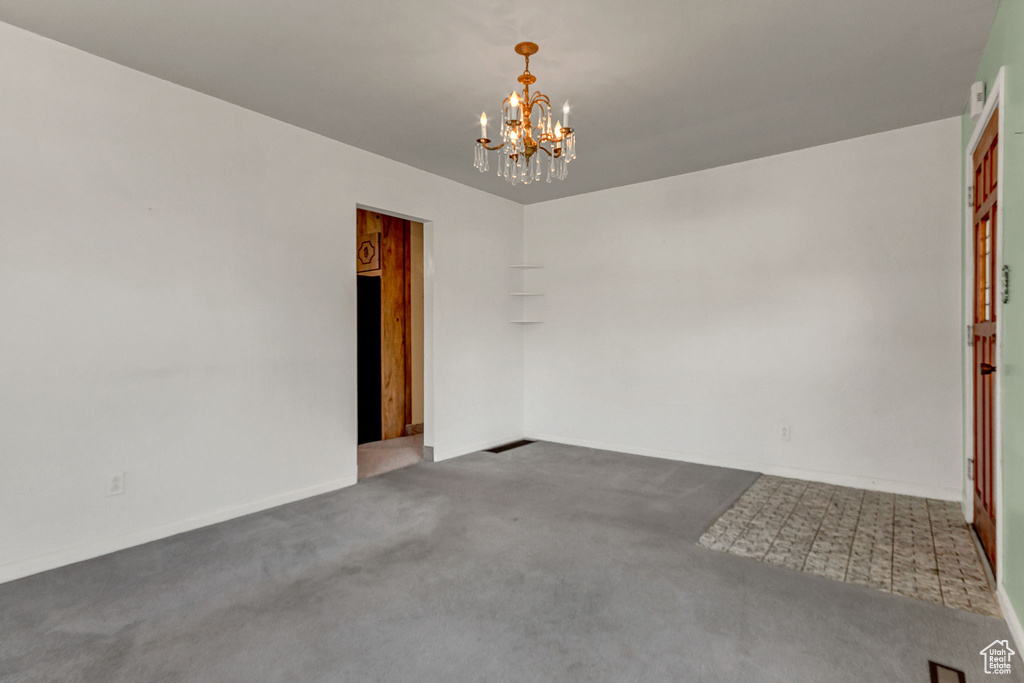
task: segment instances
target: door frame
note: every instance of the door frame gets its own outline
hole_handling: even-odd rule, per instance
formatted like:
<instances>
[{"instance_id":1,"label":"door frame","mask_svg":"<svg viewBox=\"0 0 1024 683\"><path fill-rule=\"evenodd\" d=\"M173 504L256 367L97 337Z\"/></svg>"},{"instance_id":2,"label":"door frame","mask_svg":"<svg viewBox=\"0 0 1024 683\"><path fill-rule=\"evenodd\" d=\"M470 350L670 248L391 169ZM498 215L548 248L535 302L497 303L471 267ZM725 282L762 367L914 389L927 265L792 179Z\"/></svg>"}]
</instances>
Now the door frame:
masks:
<instances>
[{"instance_id":1,"label":"door frame","mask_svg":"<svg viewBox=\"0 0 1024 683\"><path fill-rule=\"evenodd\" d=\"M1001 67L988 94L982 114L975 126L965 150L963 171L964 181L964 214L963 249L964 259L963 306L965 326L962 345L963 371L964 444L963 455L963 490L962 507L965 519L969 524L974 522L974 493L970 459L974 457L974 416L975 410L973 390L974 360L971 342L973 331L974 246L973 241L973 155L994 111L999 110L997 154L997 211L995 224L997 257L995 303L996 330L995 365L999 370L994 374L993 423L994 436L993 453L993 491L996 520L996 568L997 583L1001 586L1003 574L1004 521L1002 478L1002 391L1003 303L1002 267L1004 263L1003 246L1003 214L1005 98L1004 67Z\"/></svg>"},{"instance_id":2,"label":"door frame","mask_svg":"<svg viewBox=\"0 0 1024 683\"><path fill-rule=\"evenodd\" d=\"M356 212L361 209L423 224L423 369L424 461L432 461L435 448L434 385L435 381L434 358L434 222L431 220L362 203L356 203L350 212L351 228L348 241L355 250L357 230L356 221ZM358 378L357 376L353 398L353 408L356 420L353 424L358 424ZM353 278L358 277L355 272L355 251L349 260ZM353 347L353 367L357 367L356 351ZM351 442L355 453L358 448L357 437ZM353 280L353 293L356 284ZM353 312L356 304L353 300Z\"/></svg>"}]
</instances>

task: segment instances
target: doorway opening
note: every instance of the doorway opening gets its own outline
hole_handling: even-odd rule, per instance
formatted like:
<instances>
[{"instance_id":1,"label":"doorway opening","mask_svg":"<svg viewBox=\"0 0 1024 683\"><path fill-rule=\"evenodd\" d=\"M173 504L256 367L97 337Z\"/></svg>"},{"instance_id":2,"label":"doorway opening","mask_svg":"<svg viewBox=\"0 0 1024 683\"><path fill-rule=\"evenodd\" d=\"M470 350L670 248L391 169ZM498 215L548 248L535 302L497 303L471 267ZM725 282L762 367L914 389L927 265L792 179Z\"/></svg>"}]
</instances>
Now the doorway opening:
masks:
<instances>
[{"instance_id":1,"label":"doorway opening","mask_svg":"<svg viewBox=\"0 0 1024 683\"><path fill-rule=\"evenodd\" d=\"M375 211L357 209L356 251L357 291L357 406L358 478L362 479L420 462L423 458L424 396L424 333L423 224Z\"/></svg>"}]
</instances>

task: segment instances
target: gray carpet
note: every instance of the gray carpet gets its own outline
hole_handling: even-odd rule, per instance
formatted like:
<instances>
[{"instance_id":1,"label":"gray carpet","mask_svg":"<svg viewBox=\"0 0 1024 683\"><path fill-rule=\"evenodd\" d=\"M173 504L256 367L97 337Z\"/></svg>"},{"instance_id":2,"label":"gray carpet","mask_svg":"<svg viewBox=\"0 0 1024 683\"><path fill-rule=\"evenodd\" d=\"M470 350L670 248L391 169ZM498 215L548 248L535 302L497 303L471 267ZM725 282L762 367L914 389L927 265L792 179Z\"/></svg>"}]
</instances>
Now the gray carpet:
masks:
<instances>
[{"instance_id":1,"label":"gray carpet","mask_svg":"<svg viewBox=\"0 0 1024 683\"><path fill-rule=\"evenodd\" d=\"M1002 621L700 548L694 544L706 528L757 478L752 473L541 443L498 454L479 453L436 464L424 463L366 480L354 487L0 586L0 680L128 682L385 681L928 681L928 659L966 670L969 681L983 679L979 649L1009 633Z\"/></svg>"}]
</instances>

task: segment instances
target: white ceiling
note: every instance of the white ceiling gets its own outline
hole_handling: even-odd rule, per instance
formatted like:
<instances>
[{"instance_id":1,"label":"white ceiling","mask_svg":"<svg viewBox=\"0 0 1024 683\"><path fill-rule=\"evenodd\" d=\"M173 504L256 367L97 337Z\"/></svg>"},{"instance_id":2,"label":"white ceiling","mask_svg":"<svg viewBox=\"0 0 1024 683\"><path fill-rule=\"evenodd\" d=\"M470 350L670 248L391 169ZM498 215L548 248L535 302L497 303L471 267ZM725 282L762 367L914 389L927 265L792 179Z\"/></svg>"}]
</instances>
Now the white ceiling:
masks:
<instances>
[{"instance_id":1,"label":"white ceiling","mask_svg":"<svg viewBox=\"0 0 1024 683\"><path fill-rule=\"evenodd\" d=\"M957 115L963 110L998 4L997 0L613 0L368 0L0 0L0 19L86 51L361 148L525 204L674 175ZM530 62L539 89L558 103L571 100L579 152L566 181L511 187L491 173L479 174L471 165L481 109L493 119L524 65L512 47L522 39L538 42L541 50Z\"/></svg>"}]
</instances>

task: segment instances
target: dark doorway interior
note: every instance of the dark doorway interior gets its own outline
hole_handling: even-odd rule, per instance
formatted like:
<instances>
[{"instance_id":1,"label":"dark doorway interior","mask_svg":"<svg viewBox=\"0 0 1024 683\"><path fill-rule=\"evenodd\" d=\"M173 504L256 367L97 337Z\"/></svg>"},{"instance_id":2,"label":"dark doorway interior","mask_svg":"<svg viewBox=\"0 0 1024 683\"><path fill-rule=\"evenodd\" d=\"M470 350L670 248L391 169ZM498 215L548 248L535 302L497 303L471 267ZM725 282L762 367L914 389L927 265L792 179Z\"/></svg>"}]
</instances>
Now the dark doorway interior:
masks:
<instances>
[{"instance_id":1,"label":"dark doorway interior","mask_svg":"<svg viewBox=\"0 0 1024 683\"><path fill-rule=\"evenodd\" d=\"M381 395L381 277L363 276L357 278L357 318L358 430L357 439L359 444L381 440L382 430Z\"/></svg>"}]
</instances>

